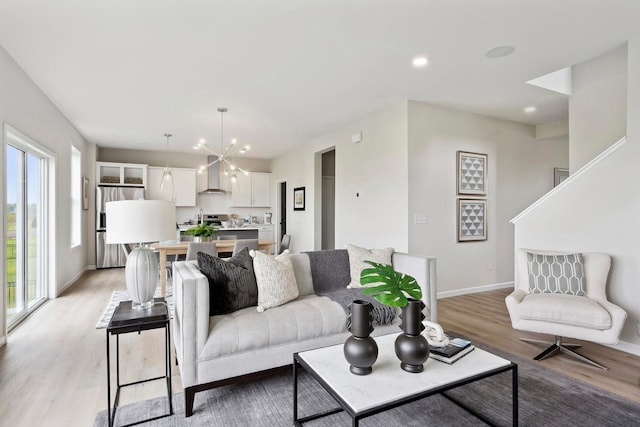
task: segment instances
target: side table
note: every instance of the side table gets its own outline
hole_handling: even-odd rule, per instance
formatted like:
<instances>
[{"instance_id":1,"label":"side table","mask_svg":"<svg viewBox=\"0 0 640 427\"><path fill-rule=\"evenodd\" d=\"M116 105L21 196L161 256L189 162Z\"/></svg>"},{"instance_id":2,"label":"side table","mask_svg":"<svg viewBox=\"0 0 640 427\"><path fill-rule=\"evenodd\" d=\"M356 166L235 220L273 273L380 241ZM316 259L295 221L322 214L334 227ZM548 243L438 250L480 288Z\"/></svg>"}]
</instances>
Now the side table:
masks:
<instances>
[{"instance_id":1,"label":"side table","mask_svg":"<svg viewBox=\"0 0 640 427\"><path fill-rule=\"evenodd\" d=\"M114 423L121 388L146 382L164 379L166 382L169 407L169 413L128 424L129 426L173 415L171 384L170 341L169 313L165 300L161 298L154 298L155 305L148 309L133 309L130 301L122 301L116 309L106 329L107 373L108 425L112 427ZM158 377L141 380L124 384L120 384L120 373L119 334L136 332L140 333L146 330L158 329L165 328L165 375ZM113 409L111 409L111 384L110 335L116 335L116 391Z\"/></svg>"}]
</instances>

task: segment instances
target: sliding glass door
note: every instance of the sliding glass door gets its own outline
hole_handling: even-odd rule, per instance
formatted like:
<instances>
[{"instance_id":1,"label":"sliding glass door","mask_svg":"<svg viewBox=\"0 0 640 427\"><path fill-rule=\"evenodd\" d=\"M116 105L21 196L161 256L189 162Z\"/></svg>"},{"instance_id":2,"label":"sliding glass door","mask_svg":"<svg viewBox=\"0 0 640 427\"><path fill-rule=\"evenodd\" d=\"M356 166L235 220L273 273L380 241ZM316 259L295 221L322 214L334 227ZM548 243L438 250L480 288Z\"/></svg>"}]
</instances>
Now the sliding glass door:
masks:
<instances>
[{"instance_id":1,"label":"sliding glass door","mask_svg":"<svg viewBox=\"0 0 640 427\"><path fill-rule=\"evenodd\" d=\"M6 239L6 272L7 318L9 329L45 300L46 294L45 272L46 268L46 238L45 230L47 221L45 217L46 191L45 181L47 160L42 154L35 151L15 133L6 131L5 159L6 165L5 187L6 200L5 209L6 227L5 231Z\"/></svg>"}]
</instances>

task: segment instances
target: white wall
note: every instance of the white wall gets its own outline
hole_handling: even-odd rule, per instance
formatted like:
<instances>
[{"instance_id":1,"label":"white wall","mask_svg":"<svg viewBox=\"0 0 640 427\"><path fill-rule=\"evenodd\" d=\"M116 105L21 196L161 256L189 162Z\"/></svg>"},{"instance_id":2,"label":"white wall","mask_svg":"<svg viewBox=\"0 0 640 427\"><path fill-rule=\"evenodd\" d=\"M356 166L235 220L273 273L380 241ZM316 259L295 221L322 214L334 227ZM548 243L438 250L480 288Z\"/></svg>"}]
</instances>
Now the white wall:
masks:
<instances>
[{"instance_id":1,"label":"white wall","mask_svg":"<svg viewBox=\"0 0 640 427\"><path fill-rule=\"evenodd\" d=\"M627 82L627 48L626 43L604 54L576 65L572 66L572 94L569 99L570 118L569 123L570 153L570 172L573 173L626 134Z\"/></svg>"},{"instance_id":2,"label":"white wall","mask_svg":"<svg viewBox=\"0 0 640 427\"><path fill-rule=\"evenodd\" d=\"M535 127L416 102L409 102L409 252L436 256L438 260L438 292L452 294L464 289L513 281L513 227L508 221L516 214L553 187L553 167L568 167L568 140L567 136L542 140L535 139ZM456 191L456 154L458 150L488 154L488 192L487 196L488 240L475 242L457 242L456 209L457 198ZM414 224L414 214L426 214L428 224Z\"/></svg>"},{"instance_id":3,"label":"white wall","mask_svg":"<svg viewBox=\"0 0 640 427\"><path fill-rule=\"evenodd\" d=\"M603 94L607 90L600 86L607 82L611 85L612 93L618 93L620 82L608 79L612 75L628 81L626 113L627 133L627 143L603 161L572 179L538 207L522 217L516 224L515 246L520 247L574 251L595 251L607 253L613 257L607 290L608 297L627 311L629 317L622 332L621 340L630 343L640 344L640 340L636 334L636 323L640 316L640 288L638 284L640 272L640 231L636 226L640 213L640 199L636 185L640 180L640 169L637 165L640 154L640 37L628 42L628 61L620 61L619 56L609 54L581 64L583 75L590 75L593 80L574 79L574 93L589 91L579 86L584 85L598 87ZM581 105L578 98L570 102L570 122L585 133L591 128L595 134L611 138L619 134L619 119L611 119L610 111L620 111L619 100L608 96L601 96L599 105L602 115ZM604 145L609 146L616 141L609 138ZM603 58L612 60L610 64L602 64ZM615 70L616 67L626 67L625 71ZM599 70L608 74L604 76L598 75ZM585 98L584 103L591 104L591 100Z\"/></svg>"},{"instance_id":4,"label":"white wall","mask_svg":"<svg viewBox=\"0 0 640 427\"><path fill-rule=\"evenodd\" d=\"M80 276L87 267L87 246L88 226L90 211L82 211L83 233L82 245L70 250L70 146L75 146L82 154L84 161L82 175L94 182L92 171L88 171L88 165L96 160L91 157L95 152L44 93L37 87L1 46L0 48L0 114L0 122L9 124L55 154L56 158L56 169L55 188L58 190L55 195L55 219L50 238L55 239L54 249L51 258L52 271L50 296L57 296ZM5 291L3 290L0 305L0 343L5 340ZM0 192L5 190L5 176L3 172L0 176ZM0 277L5 277L4 263L0 263ZM0 259L4 259L4 246L0 250ZM4 225L4 207L0 213ZM1 161L4 166L4 153Z\"/></svg>"},{"instance_id":5,"label":"white wall","mask_svg":"<svg viewBox=\"0 0 640 427\"><path fill-rule=\"evenodd\" d=\"M335 147L335 207L335 246L342 249L347 242L371 248L391 246L400 251L406 251L408 247L407 226L408 187L407 162L407 103L401 103L375 113L322 137L303 145L273 160L273 176L275 185L285 180L287 185L287 232L292 235L292 251L319 250L321 241L320 218L321 153ZM292 194L295 187L306 187L306 211L293 211ZM363 132L362 142L351 143L351 136L357 132Z\"/></svg>"}]
</instances>

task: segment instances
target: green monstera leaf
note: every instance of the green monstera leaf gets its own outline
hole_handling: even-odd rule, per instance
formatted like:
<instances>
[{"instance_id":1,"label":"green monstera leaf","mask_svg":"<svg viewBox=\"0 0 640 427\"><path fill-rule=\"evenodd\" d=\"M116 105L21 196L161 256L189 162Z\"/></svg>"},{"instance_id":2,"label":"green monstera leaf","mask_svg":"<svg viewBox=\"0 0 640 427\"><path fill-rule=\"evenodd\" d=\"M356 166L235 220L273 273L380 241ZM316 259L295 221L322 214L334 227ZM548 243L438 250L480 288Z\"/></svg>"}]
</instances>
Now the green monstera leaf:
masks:
<instances>
[{"instance_id":1,"label":"green monstera leaf","mask_svg":"<svg viewBox=\"0 0 640 427\"><path fill-rule=\"evenodd\" d=\"M382 264L371 261L364 261L373 267L366 268L361 271L361 276L360 281L362 285L366 285L374 283L383 283L378 285L363 288L363 294L370 295L378 301L383 304L391 306L403 307L407 305L407 296L420 300L422 297L422 291L416 280L411 276L395 271L391 265Z\"/></svg>"}]
</instances>

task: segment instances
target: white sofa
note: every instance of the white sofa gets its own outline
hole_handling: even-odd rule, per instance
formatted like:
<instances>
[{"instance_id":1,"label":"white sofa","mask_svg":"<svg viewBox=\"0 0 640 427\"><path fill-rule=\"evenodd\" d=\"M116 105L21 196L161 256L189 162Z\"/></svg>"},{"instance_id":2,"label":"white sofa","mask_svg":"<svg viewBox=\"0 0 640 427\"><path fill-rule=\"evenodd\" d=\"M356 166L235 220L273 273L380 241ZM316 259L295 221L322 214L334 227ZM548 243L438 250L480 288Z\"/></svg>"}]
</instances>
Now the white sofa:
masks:
<instances>
[{"instance_id":1,"label":"white sofa","mask_svg":"<svg viewBox=\"0 0 640 427\"><path fill-rule=\"evenodd\" d=\"M224 315L209 316L209 286L207 278L200 272L196 263L191 261L175 262L173 266L174 303L175 309L173 333L177 359L185 392L185 409L187 418L192 415L195 393L200 391L266 375L281 367L291 365L293 353L319 347L343 343L349 335L345 328L346 316L343 308L327 297L314 295L313 278L309 256L305 253L291 255L300 295L297 299L259 314L255 307L249 307ZM424 301L429 310L429 320L437 322L435 267L435 258L398 253L393 253L392 264L396 270L413 276L422 288ZM376 327L372 335L400 332L398 318L392 324ZM335 285L344 287L347 283Z\"/></svg>"},{"instance_id":2,"label":"white sofa","mask_svg":"<svg viewBox=\"0 0 640 427\"><path fill-rule=\"evenodd\" d=\"M527 253L547 255L564 255L564 252L518 249L516 255L515 289L505 300L512 324L513 329L555 335L555 341L552 345L533 359L540 360L560 351L605 369L605 367L571 350L578 345L563 344L562 337L567 337L605 344L613 344L617 343L627 315L623 309L607 300L606 287L610 265L610 256L602 253L583 253L584 276L586 288L586 295L582 296L548 293L530 293ZM537 343L548 343L540 340L523 339L521 340Z\"/></svg>"}]
</instances>

